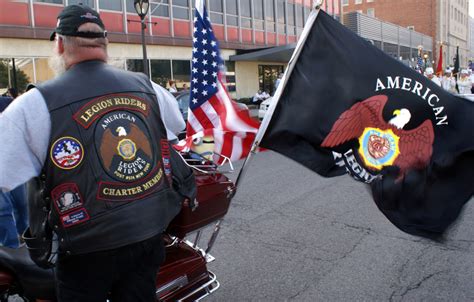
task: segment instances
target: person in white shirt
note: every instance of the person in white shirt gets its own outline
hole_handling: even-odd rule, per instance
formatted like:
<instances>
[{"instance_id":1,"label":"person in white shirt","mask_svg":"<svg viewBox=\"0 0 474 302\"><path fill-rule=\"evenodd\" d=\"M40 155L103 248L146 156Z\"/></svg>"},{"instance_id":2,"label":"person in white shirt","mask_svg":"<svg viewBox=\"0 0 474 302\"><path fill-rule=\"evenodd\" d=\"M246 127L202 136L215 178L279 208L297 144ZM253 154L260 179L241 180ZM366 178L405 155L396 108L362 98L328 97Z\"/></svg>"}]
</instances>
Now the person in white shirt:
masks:
<instances>
[{"instance_id":1,"label":"person in white shirt","mask_svg":"<svg viewBox=\"0 0 474 302\"><path fill-rule=\"evenodd\" d=\"M472 83L471 93L474 94L474 71L472 69L468 69L470 75L469 77Z\"/></svg>"},{"instance_id":2,"label":"person in white shirt","mask_svg":"<svg viewBox=\"0 0 474 302\"><path fill-rule=\"evenodd\" d=\"M470 80L468 71L467 69L463 69L460 73L460 76L457 82L459 91L459 94L471 94L472 84L471 80Z\"/></svg>"},{"instance_id":3,"label":"person in white shirt","mask_svg":"<svg viewBox=\"0 0 474 302\"><path fill-rule=\"evenodd\" d=\"M439 86L441 86L441 82L438 77L434 74L434 71L432 67L428 67L427 69L426 67L425 75L426 77L435 83Z\"/></svg>"},{"instance_id":4,"label":"person in white shirt","mask_svg":"<svg viewBox=\"0 0 474 302\"><path fill-rule=\"evenodd\" d=\"M456 93L456 87L455 89L456 84L456 80L455 79L452 75L452 73L450 69L446 69L444 75L441 80L442 86L444 89L452 93Z\"/></svg>"},{"instance_id":5,"label":"person in white shirt","mask_svg":"<svg viewBox=\"0 0 474 302\"><path fill-rule=\"evenodd\" d=\"M254 96L252 101L253 103L258 105L263 101L269 97L268 94L267 94L261 90L259 90Z\"/></svg>"},{"instance_id":6,"label":"person in white shirt","mask_svg":"<svg viewBox=\"0 0 474 302\"><path fill-rule=\"evenodd\" d=\"M170 79L169 84L170 88L169 86L168 90L171 94L172 93L177 93L178 91L176 85L177 84L173 81L171 80Z\"/></svg>"}]
</instances>

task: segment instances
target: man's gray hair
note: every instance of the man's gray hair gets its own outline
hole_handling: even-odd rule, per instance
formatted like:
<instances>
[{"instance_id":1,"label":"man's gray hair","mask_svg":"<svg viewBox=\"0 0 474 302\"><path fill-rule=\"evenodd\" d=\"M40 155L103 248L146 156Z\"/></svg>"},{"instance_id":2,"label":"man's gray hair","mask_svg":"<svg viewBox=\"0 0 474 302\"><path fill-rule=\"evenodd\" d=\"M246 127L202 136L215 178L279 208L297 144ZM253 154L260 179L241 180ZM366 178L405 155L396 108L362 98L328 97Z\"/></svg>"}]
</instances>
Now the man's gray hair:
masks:
<instances>
[{"instance_id":1,"label":"man's gray hair","mask_svg":"<svg viewBox=\"0 0 474 302\"><path fill-rule=\"evenodd\" d=\"M78 48L101 48L105 51L107 49L108 39L106 38L87 38L71 36L58 35L58 38L62 39L65 46L73 48L73 49ZM95 32L102 33L103 29L99 25L92 23L85 23L79 27L78 31L83 32Z\"/></svg>"}]
</instances>

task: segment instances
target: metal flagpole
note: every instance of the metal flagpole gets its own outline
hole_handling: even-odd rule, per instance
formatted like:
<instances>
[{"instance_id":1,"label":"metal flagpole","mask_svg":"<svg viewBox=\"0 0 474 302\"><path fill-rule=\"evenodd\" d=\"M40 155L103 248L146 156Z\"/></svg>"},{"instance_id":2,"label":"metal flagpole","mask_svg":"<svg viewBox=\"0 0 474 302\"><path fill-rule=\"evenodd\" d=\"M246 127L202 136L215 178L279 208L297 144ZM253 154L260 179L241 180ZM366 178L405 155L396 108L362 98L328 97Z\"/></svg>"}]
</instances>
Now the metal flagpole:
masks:
<instances>
[{"instance_id":1,"label":"metal flagpole","mask_svg":"<svg viewBox=\"0 0 474 302\"><path fill-rule=\"evenodd\" d=\"M252 154L256 153L260 142L267 129L273 114L282 94L282 93L295 66L298 58L316 19L319 13L323 0L316 0L313 2L314 8L310 14L290 60L281 80L273 97L269 107L266 113L254 140L251 150L245 160L236 180L234 195L237 191L241 181L244 177L248 168Z\"/></svg>"}]
</instances>

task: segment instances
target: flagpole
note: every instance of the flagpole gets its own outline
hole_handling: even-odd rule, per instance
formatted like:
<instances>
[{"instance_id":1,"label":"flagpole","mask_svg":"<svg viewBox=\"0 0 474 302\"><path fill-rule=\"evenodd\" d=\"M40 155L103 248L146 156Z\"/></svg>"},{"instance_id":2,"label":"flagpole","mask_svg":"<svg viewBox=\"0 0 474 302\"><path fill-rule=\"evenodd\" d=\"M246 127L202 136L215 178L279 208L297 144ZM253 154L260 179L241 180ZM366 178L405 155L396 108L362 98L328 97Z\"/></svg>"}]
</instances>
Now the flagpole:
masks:
<instances>
[{"instance_id":1,"label":"flagpole","mask_svg":"<svg viewBox=\"0 0 474 302\"><path fill-rule=\"evenodd\" d=\"M290 76L296 64L298 58L301 52L309 34L319 13L322 0L314 0L314 10L312 10L305 25L302 33L298 41L294 51L282 78L272 99L269 107L264 117L254 140L251 150L245 160L236 180L234 195L237 191L241 181L244 177L248 168L248 164L250 163L251 156L257 152L259 144L268 127L274 112Z\"/></svg>"}]
</instances>

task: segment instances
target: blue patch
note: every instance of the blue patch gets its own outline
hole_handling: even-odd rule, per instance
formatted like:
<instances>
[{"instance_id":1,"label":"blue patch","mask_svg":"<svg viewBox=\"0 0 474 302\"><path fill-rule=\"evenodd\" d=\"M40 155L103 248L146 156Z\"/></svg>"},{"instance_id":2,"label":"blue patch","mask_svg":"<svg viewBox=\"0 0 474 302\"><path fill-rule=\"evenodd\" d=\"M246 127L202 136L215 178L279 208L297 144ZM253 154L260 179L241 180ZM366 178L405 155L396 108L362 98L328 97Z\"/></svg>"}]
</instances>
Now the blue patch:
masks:
<instances>
[{"instance_id":1,"label":"blue patch","mask_svg":"<svg viewBox=\"0 0 474 302\"><path fill-rule=\"evenodd\" d=\"M89 216L86 210L86 209L83 208L76 211L63 216L61 216L61 220L63 227L67 228L68 227L85 222L85 221L89 220Z\"/></svg>"}]
</instances>

